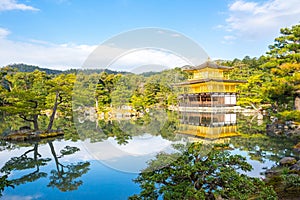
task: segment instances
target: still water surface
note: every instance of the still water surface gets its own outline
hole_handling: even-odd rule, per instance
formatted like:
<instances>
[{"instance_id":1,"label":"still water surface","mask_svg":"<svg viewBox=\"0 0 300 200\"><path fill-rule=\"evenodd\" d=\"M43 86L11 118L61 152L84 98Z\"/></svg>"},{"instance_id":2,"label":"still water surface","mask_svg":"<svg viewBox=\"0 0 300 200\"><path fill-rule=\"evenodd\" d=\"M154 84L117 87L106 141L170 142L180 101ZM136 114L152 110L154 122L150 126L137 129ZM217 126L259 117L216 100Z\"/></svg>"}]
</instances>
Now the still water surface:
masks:
<instances>
[{"instance_id":1,"label":"still water surface","mask_svg":"<svg viewBox=\"0 0 300 200\"><path fill-rule=\"evenodd\" d=\"M29 143L16 143L2 142L0 149L0 168L2 173L9 172L9 180L13 180L15 188L5 188L2 198L7 199L126 199L130 196L139 192L139 187L132 180L137 177L139 171L147 167L147 161L154 158L157 153L162 151L170 153L174 151L171 144L199 141L207 144L214 143L229 143L232 148L232 153L245 156L248 162L253 166L253 170L247 174L251 176L262 177L264 171L277 163L280 158L292 155L297 156L292 150L293 142L286 139L270 138L263 133L267 122L258 120L252 116L238 116L234 114L206 114L184 113L174 115L158 113L153 113L143 119L125 119L108 122L103 121L96 124L101 128L96 130L88 128L93 126L76 127L82 140L73 141L62 138L51 139Z\"/></svg>"}]
</instances>

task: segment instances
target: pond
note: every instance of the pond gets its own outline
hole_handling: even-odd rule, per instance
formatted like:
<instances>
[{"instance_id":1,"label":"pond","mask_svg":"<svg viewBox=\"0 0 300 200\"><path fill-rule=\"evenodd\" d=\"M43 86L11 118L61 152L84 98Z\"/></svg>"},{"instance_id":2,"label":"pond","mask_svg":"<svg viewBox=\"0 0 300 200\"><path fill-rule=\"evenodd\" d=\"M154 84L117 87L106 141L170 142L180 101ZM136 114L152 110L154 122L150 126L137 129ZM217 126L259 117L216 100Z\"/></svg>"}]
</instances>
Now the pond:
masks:
<instances>
[{"instance_id":1,"label":"pond","mask_svg":"<svg viewBox=\"0 0 300 200\"><path fill-rule=\"evenodd\" d=\"M163 152L171 153L177 151L173 148L173 144L189 143L199 141L205 144L224 143L230 144L232 154L239 154L247 158L248 163L253 166L253 170L247 173L251 177L264 177L263 172L277 163L282 157L289 156L299 157L299 155L292 151L293 141L287 139L270 137L265 135L266 121L254 115L247 116L233 113L180 113L155 110L150 112L139 118L133 118L122 116L110 121L105 120L81 119L75 123L78 137L70 137L70 132L63 137L45 139L40 141L24 142L1 142L0 151L0 163L1 175L9 173L8 180L12 180L14 188L6 187L2 194L2 199L117 199L126 199L130 196L139 192L139 185L135 184L132 180L136 178L141 170L147 167L147 162L155 157L156 153ZM176 157L172 160L176 163Z\"/></svg>"}]
</instances>

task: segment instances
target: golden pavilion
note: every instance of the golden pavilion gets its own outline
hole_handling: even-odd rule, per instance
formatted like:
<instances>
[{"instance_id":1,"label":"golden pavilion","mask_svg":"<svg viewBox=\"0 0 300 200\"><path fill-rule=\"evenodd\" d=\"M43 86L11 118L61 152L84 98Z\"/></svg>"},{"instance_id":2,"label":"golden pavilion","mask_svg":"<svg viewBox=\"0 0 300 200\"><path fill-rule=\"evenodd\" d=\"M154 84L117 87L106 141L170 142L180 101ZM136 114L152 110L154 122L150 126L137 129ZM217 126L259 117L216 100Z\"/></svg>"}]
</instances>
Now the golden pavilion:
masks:
<instances>
[{"instance_id":1,"label":"golden pavilion","mask_svg":"<svg viewBox=\"0 0 300 200\"><path fill-rule=\"evenodd\" d=\"M239 80L230 80L226 77L224 72L233 69L230 67L217 65L215 62L208 61L198 66L185 66L181 69L189 73L189 77L187 81L177 84L177 87L183 88L183 93L179 97L179 107L188 109L194 112L196 107L201 108L206 108L210 107L219 108L226 108L236 106L236 101L237 93L236 86L240 84L246 82Z\"/></svg>"}]
</instances>

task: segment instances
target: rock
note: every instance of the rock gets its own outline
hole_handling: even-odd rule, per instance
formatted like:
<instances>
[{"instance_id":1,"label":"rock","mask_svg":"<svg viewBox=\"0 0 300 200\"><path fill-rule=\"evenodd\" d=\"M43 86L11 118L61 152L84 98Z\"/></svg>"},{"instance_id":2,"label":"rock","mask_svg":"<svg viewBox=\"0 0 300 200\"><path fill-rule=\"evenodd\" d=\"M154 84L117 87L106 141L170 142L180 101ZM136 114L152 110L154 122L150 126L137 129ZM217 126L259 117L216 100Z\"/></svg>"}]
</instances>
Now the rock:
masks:
<instances>
[{"instance_id":1,"label":"rock","mask_svg":"<svg viewBox=\"0 0 300 200\"><path fill-rule=\"evenodd\" d=\"M300 152L300 142L294 146L293 149L298 152ZM299 162L299 161L298 160L298 162Z\"/></svg>"},{"instance_id":2,"label":"rock","mask_svg":"<svg viewBox=\"0 0 300 200\"><path fill-rule=\"evenodd\" d=\"M276 128L279 129L283 129L284 127L284 125L282 124L276 124Z\"/></svg>"},{"instance_id":3,"label":"rock","mask_svg":"<svg viewBox=\"0 0 300 200\"><path fill-rule=\"evenodd\" d=\"M300 159L296 164L292 165L289 169L295 171L300 171Z\"/></svg>"},{"instance_id":4,"label":"rock","mask_svg":"<svg viewBox=\"0 0 300 200\"><path fill-rule=\"evenodd\" d=\"M294 158L292 157L291 157L285 157L283 158L279 161L280 165L290 165L288 166L293 165L298 161Z\"/></svg>"},{"instance_id":5,"label":"rock","mask_svg":"<svg viewBox=\"0 0 300 200\"><path fill-rule=\"evenodd\" d=\"M291 124L290 127L291 129L295 129L298 128L298 125L294 124Z\"/></svg>"},{"instance_id":6,"label":"rock","mask_svg":"<svg viewBox=\"0 0 300 200\"><path fill-rule=\"evenodd\" d=\"M224 200L224 197L223 199L220 195L216 197L216 200Z\"/></svg>"},{"instance_id":7,"label":"rock","mask_svg":"<svg viewBox=\"0 0 300 200\"><path fill-rule=\"evenodd\" d=\"M273 134L278 135L282 135L284 133L280 130L277 130L273 132L275 133Z\"/></svg>"},{"instance_id":8,"label":"rock","mask_svg":"<svg viewBox=\"0 0 300 200\"><path fill-rule=\"evenodd\" d=\"M265 175L269 177L276 175L280 174L279 173L279 172L273 169L269 169L265 171Z\"/></svg>"}]
</instances>

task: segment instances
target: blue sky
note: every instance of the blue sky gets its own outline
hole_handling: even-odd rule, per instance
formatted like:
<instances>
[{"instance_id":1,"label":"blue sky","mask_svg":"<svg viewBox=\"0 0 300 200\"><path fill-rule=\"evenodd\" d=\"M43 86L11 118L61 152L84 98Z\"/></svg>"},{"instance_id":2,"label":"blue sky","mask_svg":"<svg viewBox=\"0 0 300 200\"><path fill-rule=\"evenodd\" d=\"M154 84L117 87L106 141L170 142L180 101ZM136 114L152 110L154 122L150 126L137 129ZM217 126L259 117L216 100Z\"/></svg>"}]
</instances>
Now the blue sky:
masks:
<instances>
[{"instance_id":1,"label":"blue sky","mask_svg":"<svg viewBox=\"0 0 300 200\"><path fill-rule=\"evenodd\" d=\"M84 1L77 0L0 0L0 66L20 62L58 69L77 68L81 66L86 58L99 44L108 39L123 32L138 28L149 27L155 27L172 30L181 33L198 43L212 59L225 59L242 58L247 55L258 57L266 52L269 46L278 35L280 27L288 27L300 22L300 5L298 0L215 0L208 1L194 0L103 0L99 1L93 0Z\"/></svg>"}]
</instances>

